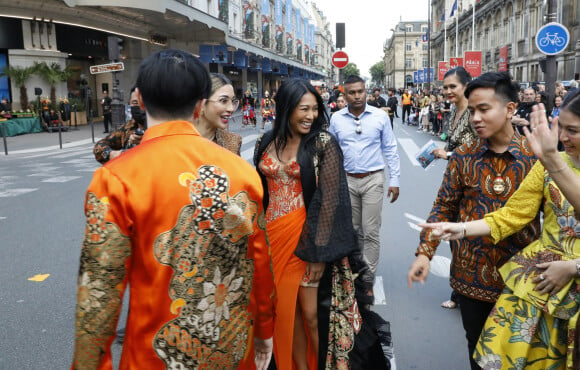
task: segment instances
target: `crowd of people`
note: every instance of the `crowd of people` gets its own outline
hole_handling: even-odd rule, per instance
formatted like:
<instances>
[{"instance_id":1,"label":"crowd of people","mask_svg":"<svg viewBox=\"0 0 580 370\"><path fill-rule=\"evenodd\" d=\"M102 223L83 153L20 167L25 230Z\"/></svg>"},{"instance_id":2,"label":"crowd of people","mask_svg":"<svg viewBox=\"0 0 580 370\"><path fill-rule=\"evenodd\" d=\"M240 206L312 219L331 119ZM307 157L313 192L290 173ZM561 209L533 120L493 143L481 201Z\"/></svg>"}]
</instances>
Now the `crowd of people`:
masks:
<instances>
[{"instance_id":1,"label":"crowd of people","mask_svg":"<svg viewBox=\"0 0 580 370\"><path fill-rule=\"evenodd\" d=\"M385 99L378 88L368 93L363 78L351 75L332 94L301 79L286 79L273 97L265 95L261 115L274 123L256 142L253 167L240 158L241 136L228 131L228 122L237 108L256 105L249 93L239 101L227 76L209 72L194 55L172 48L154 53L142 62L131 98L131 121L95 145L95 158L105 165L96 171L85 197L86 225L79 272L74 368L111 368L111 345L115 338L124 292L131 287L120 368L342 369L390 369L384 350L383 320L373 310L373 289L381 248L380 232L384 197L393 203L400 197L400 162L393 126L399 102L392 88ZM580 266L580 222L580 91L567 91L548 113L543 100L514 84L508 73L491 72L474 79L461 66L446 73L440 94L402 92L401 119L447 142L433 154L448 161L441 187L421 233L415 259L408 272L408 285L427 279L431 260L442 240L449 240L452 252L450 283L453 295L441 305L447 308L459 307L466 336L471 368L571 368L577 364Z\"/></svg>"}]
</instances>

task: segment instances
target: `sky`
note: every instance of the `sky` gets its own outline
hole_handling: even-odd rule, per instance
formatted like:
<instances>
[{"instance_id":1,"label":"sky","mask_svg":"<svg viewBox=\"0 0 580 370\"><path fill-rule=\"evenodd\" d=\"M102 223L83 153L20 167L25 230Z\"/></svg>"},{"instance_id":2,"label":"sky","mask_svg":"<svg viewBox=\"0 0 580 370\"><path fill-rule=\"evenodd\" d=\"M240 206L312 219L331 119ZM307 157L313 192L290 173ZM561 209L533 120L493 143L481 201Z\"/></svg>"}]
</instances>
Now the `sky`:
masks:
<instances>
[{"instance_id":1,"label":"sky","mask_svg":"<svg viewBox=\"0 0 580 370\"><path fill-rule=\"evenodd\" d=\"M402 17L402 21L416 21L427 20L428 14L428 0L356 0L352 1L340 0L312 0L328 19L334 42L336 41L335 33L336 23L345 23L345 46L343 50L349 55L349 62L357 64L362 76L370 77L369 69L374 64L382 60L383 56L383 46L385 42L392 34L391 29L395 27Z\"/></svg>"}]
</instances>

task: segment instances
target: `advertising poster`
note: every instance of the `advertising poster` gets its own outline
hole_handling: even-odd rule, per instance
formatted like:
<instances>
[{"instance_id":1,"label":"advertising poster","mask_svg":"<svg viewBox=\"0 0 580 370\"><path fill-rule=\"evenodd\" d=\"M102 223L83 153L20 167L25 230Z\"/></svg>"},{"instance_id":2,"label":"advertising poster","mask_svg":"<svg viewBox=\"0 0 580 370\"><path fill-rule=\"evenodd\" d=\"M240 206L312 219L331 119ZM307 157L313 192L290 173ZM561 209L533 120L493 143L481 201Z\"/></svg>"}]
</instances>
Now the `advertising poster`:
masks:
<instances>
[{"instance_id":1,"label":"advertising poster","mask_svg":"<svg viewBox=\"0 0 580 370\"><path fill-rule=\"evenodd\" d=\"M265 48L270 46L270 0L261 0L261 13L262 35L262 44Z\"/></svg>"},{"instance_id":2,"label":"advertising poster","mask_svg":"<svg viewBox=\"0 0 580 370\"><path fill-rule=\"evenodd\" d=\"M459 66L464 66L464 58L458 57L456 58L450 58L450 67L451 69Z\"/></svg>"},{"instance_id":3,"label":"advertising poster","mask_svg":"<svg viewBox=\"0 0 580 370\"><path fill-rule=\"evenodd\" d=\"M284 22L282 11L282 0L275 0L275 41L276 49L279 53L283 51L284 41L284 35L283 20Z\"/></svg>"},{"instance_id":4,"label":"advertising poster","mask_svg":"<svg viewBox=\"0 0 580 370\"><path fill-rule=\"evenodd\" d=\"M464 55L465 59L465 69L470 73L471 77L477 77L481 75L482 67L482 51L466 51Z\"/></svg>"},{"instance_id":5,"label":"advertising poster","mask_svg":"<svg viewBox=\"0 0 580 370\"><path fill-rule=\"evenodd\" d=\"M499 67L498 69L500 72L508 70L507 66L508 50L508 46L504 46L499 49Z\"/></svg>"},{"instance_id":6,"label":"advertising poster","mask_svg":"<svg viewBox=\"0 0 580 370\"><path fill-rule=\"evenodd\" d=\"M285 23L286 37L286 54L293 54L293 22L294 18L293 15L292 0L286 0L286 15L285 19L286 19Z\"/></svg>"},{"instance_id":7,"label":"advertising poster","mask_svg":"<svg viewBox=\"0 0 580 370\"><path fill-rule=\"evenodd\" d=\"M438 64L438 79L439 81L443 81L445 73L450 69L450 63L445 61L439 61Z\"/></svg>"},{"instance_id":8,"label":"advertising poster","mask_svg":"<svg viewBox=\"0 0 580 370\"><path fill-rule=\"evenodd\" d=\"M244 33L246 38L250 38L254 36L254 4L248 0L244 0L243 4L244 20Z\"/></svg>"}]
</instances>

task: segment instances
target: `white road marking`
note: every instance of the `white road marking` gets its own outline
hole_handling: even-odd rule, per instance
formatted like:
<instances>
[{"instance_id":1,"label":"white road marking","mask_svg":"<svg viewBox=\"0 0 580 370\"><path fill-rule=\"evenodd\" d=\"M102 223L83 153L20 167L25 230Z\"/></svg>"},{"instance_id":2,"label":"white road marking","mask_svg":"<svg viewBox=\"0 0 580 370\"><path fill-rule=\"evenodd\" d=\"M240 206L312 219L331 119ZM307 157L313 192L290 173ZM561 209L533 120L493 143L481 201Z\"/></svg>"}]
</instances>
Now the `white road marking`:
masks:
<instances>
[{"instance_id":1,"label":"white road marking","mask_svg":"<svg viewBox=\"0 0 580 370\"><path fill-rule=\"evenodd\" d=\"M376 276L375 282L373 288L374 300L375 298L374 303L376 305L385 305L387 304L383 284L382 276Z\"/></svg>"},{"instance_id":2,"label":"white road marking","mask_svg":"<svg viewBox=\"0 0 580 370\"><path fill-rule=\"evenodd\" d=\"M0 198L5 197L12 197L24 194L38 190L38 188L19 188L15 189L9 189L1 191L0 192Z\"/></svg>"},{"instance_id":3,"label":"white road marking","mask_svg":"<svg viewBox=\"0 0 580 370\"><path fill-rule=\"evenodd\" d=\"M450 265L451 261L448 257L434 255L430 263L430 273L436 276L448 279L450 275Z\"/></svg>"},{"instance_id":4,"label":"white road marking","mask_svg":"<svg viewBox=\"0 0 580 370\"><path fill-rule=\"evenodd\" d=\"M88 159L84 159L79 158L75 159L65 161L59 163L66 164L84 164L88 162Z\"/></svg>"},{"instance_id":5,"label":"white road marking","mask_svg":"<svg viewBox=\"0 0 580 370\"><path fill-rule=\"evenodd\" d=\"M96 171L99 167L96 167L92 168L86 168L78 169L75 171L80 172L92 172Z\"/></svg>"},{"instance_id":6,"label":"white road marking","mask_svg":"<svg viewBox=\"0 0 580 370\"><path fill-rule=\"evenodd\" d=\"M8 218L6 217L4 217L0 216L0 220L4 220Z\"/></svg>"},{"instance_id":7,"label":"white road marking","mask_svg":"<svg viewBox=\"0 0 580 370\"><path fill-rule=\"evenodd\" d=\"M405 138L399 138L398 141L400 145L403 149L410 161L413 166L420 166L420 163L415 159L415 155L419 152L420 148L416 145L413 139Z\"/></svg>"},{"instance_id":8,"label":"white road marking","mask_svg":"<svg viewBox=\"0 0 580 370\"><path fill-rule=\"evenodd\" d=\"M418 226L418 225L411 222L408 222L409 227L415 230L420 232L421 230L422 232L422 228Z\"/></svg>"},{"instance_id":9,"label":"white road marking","mask_svg":"<svg viewBox=\"0 0 580 370\"><path fill-rule=\"evenodd\" d=\"M404 215L405 217L414 221L417 223L423 223L427 220L424 219L405 212Z\"/></svg>"},{"instance_id":10,"label":"white road marking","mask_svg":"<svg viewBox=\"0 0 580 370\"><path fill-rule=\"evenodd\" d=\"M81 178L80 176L58 176L56 177L50 178L42 180L42 182L51 183L62 183L70 181Z\"/></svg>"}]
</instances>

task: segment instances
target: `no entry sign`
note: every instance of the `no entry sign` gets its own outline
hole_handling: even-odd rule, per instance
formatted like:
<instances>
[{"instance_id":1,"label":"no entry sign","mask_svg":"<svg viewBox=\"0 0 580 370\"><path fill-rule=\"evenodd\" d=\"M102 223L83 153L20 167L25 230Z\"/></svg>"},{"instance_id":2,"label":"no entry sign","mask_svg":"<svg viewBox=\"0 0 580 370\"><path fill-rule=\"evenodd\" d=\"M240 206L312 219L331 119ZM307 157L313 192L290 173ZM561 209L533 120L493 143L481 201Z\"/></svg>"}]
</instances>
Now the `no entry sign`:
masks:
<instances>
[{"instance_id":1,"label":"no entry sign","mask_svg":"<svg viewBox=\"0 0 580 370\"><path fill-rule=\"evenodd\" d=\"M332 63L336 68L341 69L346 67L349 61L348 55L344 52L342 51L338 51L333 54L332 59Z\"/></svg>"}]
</instances>

